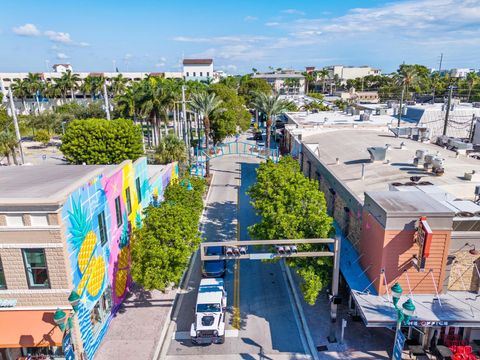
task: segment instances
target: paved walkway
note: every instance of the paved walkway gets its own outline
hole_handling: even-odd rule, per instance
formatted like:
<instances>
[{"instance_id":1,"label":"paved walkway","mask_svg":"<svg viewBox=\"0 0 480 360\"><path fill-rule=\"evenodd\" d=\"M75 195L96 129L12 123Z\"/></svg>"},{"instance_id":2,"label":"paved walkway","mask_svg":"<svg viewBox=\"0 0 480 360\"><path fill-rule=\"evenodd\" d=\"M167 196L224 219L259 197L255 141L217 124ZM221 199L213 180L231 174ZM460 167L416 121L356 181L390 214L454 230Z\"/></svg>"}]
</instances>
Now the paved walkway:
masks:
<instances>
[{"instance_id":1,"label":"paved walkway","mask_svg":"<svg viewBox=\"0 0 480 360\"><path fill-rule=\"evenodd\" d=\"M95 357L95 360L103 360L120 359L124 360L137 359L149 360L153 358L161 335L163 327L167 322L177 291L171 291L165 294L157 290L151 291L147 291L135 286L122 306L120 310L112 321L105 337Z\"/></svg>"}]
</instances>

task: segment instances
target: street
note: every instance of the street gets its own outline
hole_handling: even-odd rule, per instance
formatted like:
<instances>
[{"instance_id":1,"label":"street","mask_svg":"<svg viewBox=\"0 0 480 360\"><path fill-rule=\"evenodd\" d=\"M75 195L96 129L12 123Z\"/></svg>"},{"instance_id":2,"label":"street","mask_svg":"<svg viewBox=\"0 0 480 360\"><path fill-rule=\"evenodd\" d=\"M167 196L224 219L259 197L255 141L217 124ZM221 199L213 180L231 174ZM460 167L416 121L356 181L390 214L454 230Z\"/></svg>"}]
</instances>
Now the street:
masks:
<instances>
[{"instance_id":1,"label":"street","mask_svg":"<svg viewBox=\"0 0 480 360\"><path fill-rule=\"evenodd\" d=\"M286 278L279 263L265 263L258 261L239 261L236 266L234 261L229 261L225 281L228 294L226 339L223 345L194 346L189 339L189 328L194 319L194 308L198 285L201 277L199 256L195 258L192 268L191 274L187 274L188 290L180 295L176 310L173 315L174 330L167 339L170 343L161 355L170 360L179 359L210 359L214 358L231 359L308 359L306 344L293 303L292 296L286 284ZM203 236L206 241L219 241L237 239L237 221L239 221L240 239L244 240L249 239L247 227L258 220L245 192L255 180L255 170L260 160L253 157L243 156L224 156L211 161L211 169L214 175L208 200L203 227Z\"/></svg>"}]
</instances>

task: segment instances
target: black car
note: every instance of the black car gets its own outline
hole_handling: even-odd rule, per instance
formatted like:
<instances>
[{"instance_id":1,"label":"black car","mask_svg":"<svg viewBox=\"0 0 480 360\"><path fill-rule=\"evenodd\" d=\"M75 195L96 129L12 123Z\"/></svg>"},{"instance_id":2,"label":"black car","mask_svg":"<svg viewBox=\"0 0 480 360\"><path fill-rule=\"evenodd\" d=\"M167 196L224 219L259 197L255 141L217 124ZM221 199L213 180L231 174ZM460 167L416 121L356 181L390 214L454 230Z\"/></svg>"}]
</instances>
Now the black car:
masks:
<instances>
[{"instance_id":1,"label":"black car","mask_svg":"<svg viewBox=\"0 0 480 360\"><path fill-rule=\"evenodd\" d=\"M202 268L202 277L215 278L222 277L225 275L226 267L226 260L207 260L203 261ZM224 255L224 246L213 246L211 247L207 247L206 251L206 255Z\"/></svg>"},{"instance_id":2,"label":"black car","mask_svg":"<svg viewBox=\"0 0 480 360\"><path fill-rule=\"evenodd\" d=\"M259 131L255 133L254 136L254 140L263 140L263 136L261 131Z\"/></svg>"}]
</instances>

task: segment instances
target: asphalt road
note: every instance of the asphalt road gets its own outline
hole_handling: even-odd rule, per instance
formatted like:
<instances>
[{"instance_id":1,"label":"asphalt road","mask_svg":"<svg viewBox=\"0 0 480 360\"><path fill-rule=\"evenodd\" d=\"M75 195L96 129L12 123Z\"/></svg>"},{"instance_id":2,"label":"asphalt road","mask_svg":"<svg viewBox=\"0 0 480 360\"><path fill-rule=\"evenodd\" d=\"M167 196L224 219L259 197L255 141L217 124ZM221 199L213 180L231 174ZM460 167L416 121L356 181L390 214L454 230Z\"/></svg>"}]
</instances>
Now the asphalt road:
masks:
<instances>
[{"instance_id":1,"label":"asphalt road","mask_svg":"<svg viewBox=\"0 0 480 360\"><path fill-rule=\"evenodd\" d=\"M308 359L305 342L292 302L292 296L286 285L285 277L279 263L265 263L258 261L241 261L235 270L235 261L229 261L225 282L228 294L227 334L225 343L221 345L197 346L192 344L188 335L190 325L194 319L194 308L198 284L201 278L200 262L198 256L193 265L187 292L183 294L177 317L174 320L176 327L168 348L166 360L183 359ZM260 160L252 157L244 156L225 156L211 161L211 169L215 173L208 201L203 236L208 241L219 241L237 239L237 221L239 221L240 237L243 241L249 238L247 227L258 220L245 192L248 187L255 182L255 170ZM240 322L233 321L234 305L239 309ZM234 287L234 277L237 283Z\"/></svg>"}]
</instances>

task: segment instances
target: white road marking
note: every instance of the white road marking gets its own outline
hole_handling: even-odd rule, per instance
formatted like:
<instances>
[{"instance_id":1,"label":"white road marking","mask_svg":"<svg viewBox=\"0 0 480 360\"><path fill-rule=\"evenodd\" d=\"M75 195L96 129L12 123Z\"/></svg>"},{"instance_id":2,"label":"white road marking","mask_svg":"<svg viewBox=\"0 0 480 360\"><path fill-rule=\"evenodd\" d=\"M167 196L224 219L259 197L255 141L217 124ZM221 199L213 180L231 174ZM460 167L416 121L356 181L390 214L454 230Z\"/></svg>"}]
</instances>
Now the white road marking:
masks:
<instances>
[{"instance_id":1,"label":"white road marking","mask_svg":"<svg viewBox=\"0 0 480 360\"><path fill-rule=\"evenodd\" d=\"M177 331L172 334L172 340L186 340L190 339L190 333L187 331ZM232 329L230 330L226 330L225 332L225 336L226 338L233 337L238 337L239 335L239 331L236 329Z\"/></svg>"}]
</instances>

